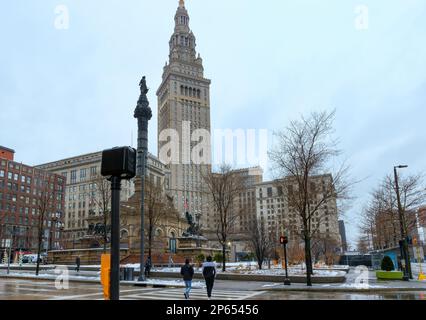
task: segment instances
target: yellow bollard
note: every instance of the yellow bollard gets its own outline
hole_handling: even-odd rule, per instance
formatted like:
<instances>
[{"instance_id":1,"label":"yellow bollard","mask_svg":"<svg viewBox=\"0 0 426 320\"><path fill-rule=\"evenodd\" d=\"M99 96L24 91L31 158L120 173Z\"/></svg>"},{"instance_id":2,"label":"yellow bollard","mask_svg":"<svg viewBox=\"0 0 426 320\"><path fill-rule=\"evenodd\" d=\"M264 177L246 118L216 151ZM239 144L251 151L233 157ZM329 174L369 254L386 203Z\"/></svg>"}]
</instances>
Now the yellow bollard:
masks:
<instances>
[{"instance_id":1,"label":"yellow bollard","mask_svg":"<svg viewBox=\"0 0 426 320\"><path fill-rule=\"evenodd\" d=\"M111 262L110 254L102 254L101 257L101 273L100 277L101 279L101 283L103 286L103 291L105 301L110 299L110 260Z\"/></svg>"}]
</instances>

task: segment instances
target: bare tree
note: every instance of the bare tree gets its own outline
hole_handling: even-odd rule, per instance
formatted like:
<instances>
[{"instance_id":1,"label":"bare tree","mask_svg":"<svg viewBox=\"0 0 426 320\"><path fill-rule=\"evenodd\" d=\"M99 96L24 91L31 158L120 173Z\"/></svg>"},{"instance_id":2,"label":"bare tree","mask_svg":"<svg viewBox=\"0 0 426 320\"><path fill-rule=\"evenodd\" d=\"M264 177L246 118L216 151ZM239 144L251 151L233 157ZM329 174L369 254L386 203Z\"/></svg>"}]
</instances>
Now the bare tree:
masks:
<instances>
[{"instance_id":1,"label":"bare tree","mask_svg":"<svg viewBox=\"0 0 426 320\"><path fill-rule=\"evenodd\" d=\"M367 240L363 237L362 236L358 238L357 245L357 250L362 254L366 254L368 251L368 244Z\"/></svg>"},{"instance_id":2,"label":"bare tree","mask_svg":"<svg viewBox=\"0 0 426 320\"><path fill-rule=\"evenodd\" d=\"M226 257L226 248L229 235L234 231L234 227L237 220L241 213L236 201L239 195L244 189L243 179L237 172L233 171L229 165L222 164L217 173L211 172L201 174L206 185L212 201L211 207L215 211L216 221L215 229L217 238L222 248L222 254L223 258L222 265L222 270L225 271L226 267L225 263Z\"/></svg>"},{"instance_id":3,"label":"bare tree","mask_svg":"<svg viewBox=\"0 0 426 320\"><path fill-rule=\"evenodd\" d=\"M325 264L329 265L333 265L337 261L339 256L338 252L339 244L335 238L329 237L323 234L319 233L313 237L312 251L314 260L316 262L323 260Z\"/></svg>"},{"instance_id":4,"label":"bare tree","mask_svg":"<svg viewBox=\"0 0 426 320\"><path fill-rule=\"evenodd\" d=\"M304 250L299 241L296 241L289 244L287 250L288 260L290 264L298 264L302 263L305 259Z\"/></svg>"},{"instance_id":5,"label":"bare tree","mask_svg":"<svg viewBox=\"0 0 426 320\"><path fill-rule=\"evenodd\" d=\"M258 265L259 269L262 269L263 261L266 259L271 248L270 234L264 224L260 219L256 219L250 223L248 228L247 237L249 244L250 249L254 252Z\"/></svg>"},{"instance_id":6,"label":"bare tree","mask_svg":"<svg viewBox=\"0 0 426 320\"><path fill-rule=\"evenodd\" d=\"M39 276L40 259L43 236L45 231L45 227L49 218L49 213L55 212L54 203L56 194L56 190L54 188L54 176L47 173L43 173L35 179L35 183L39 185L38 192L39 192L39 196L37 200L38 222L37 231L38 240L37 247L37 254L36 275Z\"/></svg>"},{"instance_id":7,"label":"bare tree","mask_svg":"<svg viewBox=\"0 0 426 320\"><path fill-rule=\"evenodd\" d=\"M111 190L110 183L107 179L100 175L96 175L91 178L90 182L89 196L90 206L96 208L95 210L91 209L95 214L97 211L98 218L102 218L103 224L101 235L103 239L103 248L105 253L109 242L108 232L110 224L110 214L111 194Z\"/></svg>"},{"instance_id":8,"label":"bare tree","mask_svg":"<svg viewBox=\"0 0 426 320\"><path fill-rule=\"evenodd\" d=\"M401 237L395 182L392 176L388 174L371 194L370 200L364 209L359 227L362 233L371 240L374 249L380 249L392 246L396 246ZM422 175L418 174L405 177L401 177L399 183L400 187L401 203L402 209L404 213L404 230L405 234L414 234L417 232L416 227L416 211L418 207L426 201L426 190L424 186Z\"/></svg>"},{"instance_id":9,"label":"bare tree","mask_svg":"<svg viewBox=\"0 0 426 320\"><path fill-rule=\"evenodd\" d=\"M145 194L146 218L146 223L148 242L147 241L148 252L148 256L151 257L152 253L153 245L155 238L155 231L157 227L161 224L168 213L171 213L170 208L171 210L167 196L164 191L163 185L155 183L153 179L145 179Z\"/></svg>"},{"instance_id":10,"label":"bare tree","mask_svg":"<svg viewBox=\"0 0 426 320\"><path fill-rule=\"evenodd\" d=\"M313 113L307 118L303 117L297 121L291 121L289 126L284 130L275 134L278 139L278 145L269 154L276 167L279 175L284 178L284 187L287 187L287 202L290 209L295 212L301 223L300 233L305 245L305 257L307 280L307 285L312 286L311 277L313 272L311 250L311 239L324 217L322 206L334 201L347 198L350 183L346 182L348 167L343 164L325 179L321 179L321 184L312 180L315 175L323 174L331 171L328 167L329 162L341 153L337 148L337 142L331 139L332 129L335 112L330 112Z\"/></svg>"}]
</instances>

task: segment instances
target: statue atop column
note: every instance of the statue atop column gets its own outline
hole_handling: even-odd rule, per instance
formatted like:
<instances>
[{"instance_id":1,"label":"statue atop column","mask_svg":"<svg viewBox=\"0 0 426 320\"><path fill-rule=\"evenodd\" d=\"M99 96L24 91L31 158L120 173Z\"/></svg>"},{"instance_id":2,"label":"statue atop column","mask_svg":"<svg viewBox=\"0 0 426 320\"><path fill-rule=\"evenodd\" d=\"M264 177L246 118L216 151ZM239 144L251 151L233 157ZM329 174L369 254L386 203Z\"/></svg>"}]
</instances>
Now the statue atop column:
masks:
<instances>
[{"instance_id":1,"label":"statue atop column","mask_svg":"<svg viewBox=\"0 0 426 320\"><path fill-rule=\"evenodd\" d=\"M147 77L143 76L139 84L141 93L140 94L134 114L134 118L138 118L142 117L148 119L149 121L152 117L152 112L150 108L149 107L149 102L147 96L147 94L149 90L146 84L146 78Z\"/></svg>"},{"instance_id":2,"label":"statue atop column","mask_svg":"<svg viewBox=\"0 0 426 320\"><path fill-rule=\"evenodd\" d=\"M149 89L147 87L146 82L146 78L147 77L143 76L139 84L141 90L141 94L145 94L146 95L148 93Z\"/></svg>"}]
</instances>

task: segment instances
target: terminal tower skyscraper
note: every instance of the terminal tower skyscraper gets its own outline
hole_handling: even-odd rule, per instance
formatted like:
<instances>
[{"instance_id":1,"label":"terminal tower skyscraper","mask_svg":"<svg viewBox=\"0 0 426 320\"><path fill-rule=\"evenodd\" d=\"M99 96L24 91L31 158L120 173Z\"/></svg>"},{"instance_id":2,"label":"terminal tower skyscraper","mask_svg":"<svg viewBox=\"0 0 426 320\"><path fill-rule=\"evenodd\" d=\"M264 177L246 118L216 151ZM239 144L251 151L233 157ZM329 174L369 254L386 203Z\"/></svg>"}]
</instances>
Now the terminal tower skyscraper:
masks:
<instances>
[{"instance_id":1,"label":"terminal tower skyscraper","mask_svg":"<svg viewBox=\"0 0 426 320\"><path fill-rule=\"evenodd\" d=\"M175 28L169 42L169 60L164 66L162 78L162 82L157 91L158 105L158 155L161 160L167 163L171 173L169 189L173 195L176 209L181 213L189 212L195 221L201 223L202 229L208 228L207 224L209 212L209 198L202 176L211 171L210 112L210 80L204 77L203 61L200 55L196 53L196 39L189 26L190 19L183 0L180 0L175 17Z\"/></svg>"}]
</instances>

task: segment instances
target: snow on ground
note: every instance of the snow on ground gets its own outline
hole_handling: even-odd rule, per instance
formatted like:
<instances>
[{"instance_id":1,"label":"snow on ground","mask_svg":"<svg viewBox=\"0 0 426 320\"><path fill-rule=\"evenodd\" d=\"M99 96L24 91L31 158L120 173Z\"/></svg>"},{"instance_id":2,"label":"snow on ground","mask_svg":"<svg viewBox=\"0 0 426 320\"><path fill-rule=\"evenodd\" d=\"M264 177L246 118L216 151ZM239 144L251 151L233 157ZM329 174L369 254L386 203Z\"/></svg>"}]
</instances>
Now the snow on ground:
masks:
<instances>
[{"instance_id":1,"label":"snow on ground","mask_svg":"<svg viewBox=\"0 0 426 320\"><path fill-rule=\"evenodd\" d=\"M58 278L59 275L43 273L39 273L38 277L34 274L24 273L11 272L10 271L9 276L15 276L27 278L43 278L50 279L54 280ZM77 276L69 276L69 280L99 280L100 282L100 277ZM61 275L61 276L63 280L64 275Z\"/></svg>"},{"instance_id":2,"label":"snow on ground","mask_svg":"<svg viewBox=\"0 0 426 320\"><path fill-rule=\"evenodd\" d=\"M414 275L418 276L421 270L423 274L426 274L426 263L411 263L411 268L413 275Z\"/></svg>"},{"instance_id":3,"label":"snow on ground","mask_svg":"<svg viewBox=\"0 0 426 320\"><path fill-rule=\"evenodd\" d=\"M152 279L148 279L145 281L141 283L145 283L153 285L161 285L176 286L180 286L185 287L185 284L183 280L168 280ZM192 283L192 287L195 288L204 288L205 286L206 285L199 281L193 281Z\"/></svg>"},{"instance_id":4,"label":"snow on ground","mask_svg":"<svg viewBox=\"0 0 426 320\"><path fill-rule=\"evenodd\" d=\"M285 275L285 270L280 265L276 266L271 266L271 268L264 267L262 270L258 270L256 263L249 264L235 263L231 263L227 265L225 273L232 273L264 275ZM345 276L346 272L338 270L332 270L329 268L315 268L313 277L330 276ZM306 271L302 266L296 266L294 267L289 267L287 272L291 275L304 275ZM161 272L180 273L180 267L176 267L170 268L166 267L162 268L157 268L153 267L150 272ZM136 270L134 271L139 271L139 264L128 264L123 267L132 268ZM217 272L222 274L221 266L219 263L217 266ZM194 267L194 272L201 272L202 268L198 267Z\"/></svg>"},{"instance_id":5,"label":"snow on ground","mask_svg":"<svg viewBox=\"0 0 426 320\"><path fill-rule=\"evenodd\" d=\"M363 289L371 289L375 288L378 289L383 288L387 288L386 286L378 285L365 284L353 283L345 283L338 286L340 288L346 288Z\"/></svg>"},{"instance_id":6,"label":"snow on ground","mask_svg":"<svg viewBox=\"0 0 426 320\"><path fill-rule=\"evenodd\" d=\"M240 272L242 274L246 274L267 275L285 275L285 269L263 269L261 270L254 270L250 271ZM313 278L314 277L326 277L335 276L333 277L340 276L345 276L347 272L341 271L319 270L314 270ZM300 269L289 269L288 274L291 275L305 275L305 272Z\"/></svg>"},{"instance_id":7,"label":"snow on ground","mask_svg":"<svg viewBox=\"0 0 426 320\"><path fill-rule=\"evenodd\" d=\"M266 288L267 287L273 287L280 286L283 284L281 283L270 283L272 284L267 284L261 286Z\"/></svg>"}]
</instances>

